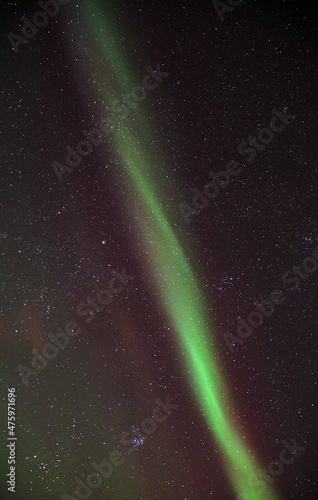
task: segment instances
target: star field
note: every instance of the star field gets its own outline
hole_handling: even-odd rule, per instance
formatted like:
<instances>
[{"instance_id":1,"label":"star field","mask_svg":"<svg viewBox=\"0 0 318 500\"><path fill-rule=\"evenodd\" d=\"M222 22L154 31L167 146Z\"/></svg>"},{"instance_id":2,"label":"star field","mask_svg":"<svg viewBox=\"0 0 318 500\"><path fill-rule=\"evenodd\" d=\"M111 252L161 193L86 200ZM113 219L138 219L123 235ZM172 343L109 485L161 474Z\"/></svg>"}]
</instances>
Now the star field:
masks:
<instances>
[{"instance_id":1,"label":"star field","mask_svg":"<svg viewBox=\"0 0 318 500\"><path fill-rule=\"evenodd\" d=\"M14 494L2 480L1 499L34 500L73 500L79 498L122 500L318 500L317 469L317 319L318 247L317 176L316 22L314 4L293 1L205 2L65 0L47 18L34 34L22 24L44 9L36 2L10 2L2 6L1 69L1 203L0 248L2 293L0 307L2 432L1 467L2 479L9 474L7 412L8 388L16 389L16 481Z\"/></svg>"}]
</instances>

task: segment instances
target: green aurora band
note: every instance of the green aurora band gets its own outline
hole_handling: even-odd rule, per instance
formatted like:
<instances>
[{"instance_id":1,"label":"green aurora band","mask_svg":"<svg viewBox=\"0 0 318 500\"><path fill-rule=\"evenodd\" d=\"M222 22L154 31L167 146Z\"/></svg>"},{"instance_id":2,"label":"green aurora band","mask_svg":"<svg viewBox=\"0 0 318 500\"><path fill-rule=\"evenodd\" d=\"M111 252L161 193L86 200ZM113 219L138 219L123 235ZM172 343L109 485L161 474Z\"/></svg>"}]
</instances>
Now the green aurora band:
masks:
<instances>
[{"instance_id":1,"label":"green aurora band","mask_svg":"<svg viewBox=\"0 0 318 500\"><path fill-rule=\"evenodd\" d=\"M257 465L248 452L246 444L235 429L233 419L228 410L231 404L217 359L216 352L209 328L199 284L181 245L161 204L152 166L145 154L142 145L142 136L154 133L144 110L144 105L138 103L138 111L134 113L135 121L124 125L112 117L113 128L112 133L112 141L131 187L136 193L139 199L138 218L144 244L151 261L151 267L161 299L167 314L177 333L180 344L185 355L183 361L189 374L189 384L197 401L203 412L206 421L221 449L227 473L238 499L243 500L280 500L271 487L255 480L260 477ZM130 93L134 86L139 85L121 51L118 30L112 23L109 11L105 13L106 8L99 6L97 1L86 1L87 21L94 34L96 47L105 57L109 66L108 69L123 95ZM110 103L114 97L114 89L103 85L103 101ZM96 55L86 54L88 59L93 59L98 69L100 63ZM100 87L105 76L100 69Z\"/></svg>"}]
</instances>

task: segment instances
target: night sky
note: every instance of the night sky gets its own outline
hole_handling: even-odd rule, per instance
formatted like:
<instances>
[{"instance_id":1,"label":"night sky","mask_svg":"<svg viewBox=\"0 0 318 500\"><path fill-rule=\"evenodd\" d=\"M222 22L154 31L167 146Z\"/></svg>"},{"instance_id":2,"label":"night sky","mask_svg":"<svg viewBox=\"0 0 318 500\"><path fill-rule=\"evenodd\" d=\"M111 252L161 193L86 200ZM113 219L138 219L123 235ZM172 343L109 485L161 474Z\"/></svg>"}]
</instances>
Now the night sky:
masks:
<instances>
[{"instance_id":1,"label":"night sky","mask_svg":"<svg viewBox=\"0 0 318 500\"><path fill-rule=\"evenodd\" d=\"M317 9L315 2L279 1L144 1L60 0L11 2L1 6L1 180L0 256L1 260L1 500L75 500L318 500L317 361L318 220L317 205ZM15 388L15 491L8 491L8 388Z\"/></svg>"}]
</instances>

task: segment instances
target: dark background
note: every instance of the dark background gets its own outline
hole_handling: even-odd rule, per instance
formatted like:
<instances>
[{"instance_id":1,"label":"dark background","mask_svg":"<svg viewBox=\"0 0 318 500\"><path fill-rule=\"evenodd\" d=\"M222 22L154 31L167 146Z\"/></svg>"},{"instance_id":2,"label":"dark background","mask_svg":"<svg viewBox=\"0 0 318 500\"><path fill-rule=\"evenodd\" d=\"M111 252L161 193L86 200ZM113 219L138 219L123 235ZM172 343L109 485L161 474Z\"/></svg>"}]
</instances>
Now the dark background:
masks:
<instances>
[{"instance_id":1,"label":"dark background","mask_svg":"<svg viewBox=\"0 0 318 500\"><path fill-rule=\"evenodd\" d=\"M54 160L64 163L66 145L75 146L82 138L82 128L91 129L99 122L103 88L113 93L106 60L82 57L91 42L98 41L98 31L89 31L81 2L70 1L28 44L19 46L19 55L12 52L7 32L19 33L19 18L32 16L40 8L33 2L13 2L1 6L1 71L0 82L1 116L0 139L1 161L1 247L1 386L3 431L1 461L2 478L8 473L5 440L7 386L17 387L17 494L8 494L4 484L2 498L54 500L75 492L75 476L84 479L93 470L90 462L103 460L117 447L120 434L152 414L156 397L165 401L167 395L180 406L90 498L142 500L235 500L216 442L191 394L182 362L182 350L143 265L144 245L130 214L135 201L111 145L101 146L59 184L51 165ZM156 130L156 146L166 158L164 164L154 161L153 176L158 179L161 201L200 281L213 328L219 362L235 404L238 429L252 447L263 468L279 457L283 440L296 439L308 449L274 481L282 500L318 499L317 470L317 271L295 291L286 291L287 300L231 355L222 337L227 332L235 333L238 315L245 319L254 308L253 301L266 298L274 288L282 288L282 274L312 255L317 245L317 105L316 4L291 1L246 1L227 14L222 23L211 2L118 1L103 5L105 20L111 11L114 32L121 33L120 49L134 69L136 85L140 85L147 66L161 65L170 75L147 97L148 117ZM113 300L108 311L102 312L25 388L16 369L19 364L30 365L31 349L41 349L48 341L47 334L60 332L68 321L76 319L76 305L107 285L113 269L123 269L136 278ZM202 190L210 171L219 172L231 158L244 163L243 172L187 225L179 211L180 201L192 205L193 187ZM298 117L249 165L236 151L240 142L269 124L273 108L285 108Z\"/></svg>"}]
</instances>

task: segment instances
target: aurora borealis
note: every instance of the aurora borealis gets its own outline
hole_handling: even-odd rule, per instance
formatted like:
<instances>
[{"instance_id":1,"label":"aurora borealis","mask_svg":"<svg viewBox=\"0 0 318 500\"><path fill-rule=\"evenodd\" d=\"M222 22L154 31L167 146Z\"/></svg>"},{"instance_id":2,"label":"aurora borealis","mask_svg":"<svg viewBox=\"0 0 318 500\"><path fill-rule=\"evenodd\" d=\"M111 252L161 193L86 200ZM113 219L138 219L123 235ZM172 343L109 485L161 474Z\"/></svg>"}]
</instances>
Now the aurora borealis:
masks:
<instances>
[{"instance_id":1,"label":"aurora borealis","mask_svg":"<svg viewBox=\"0 0 318 500\"><path fill-rule=\"evenodd\" d=\"M223 335L236 333L237 317L248 317L256 301L264 303L286 269L297 270L305 258L314 267L317 243L315 127L313 25L306 5L301 14L295 1L278 8L256 3L226 10L221 22L212 3L116 3L86 0L81 3L66 2L29 43L21 43L17 54L6 45L4 60L8 74L3 93L9 122L3 133L3 219L1 245L4 290L1 313L2 364L1 373L4 402L8 386L17 388L17 486L12 495L3 484L0 498L45 499L105 498L112 500L278 500L316 498L317 447L315 443L317 343L315 335L316 308L314 300L318 271L302 274L298 291L278 308L273 317L266 316L255 334L229 351ZM226 183L217 178L248 136L257 154L252 164L242 156L240 174ZM28 4L6 6L2 30L14 32L14 21L35 14ZM269 141L259 130L271 122L273 113L279 120L292 112L298 119ZM221 187L208 204L198 195L211 179ZM190 223L186 224L179 204L190 207ZM5 477L8 467L5 449L0 469ZM31 374L24 385L21 365ZM252 136L265 137L262 147Z\"/></svg>"},{"instance_id":2,"label":"aurora borealis","mask_svg":"<svg viewBox=\"0 0 318 500\"><path fill-rule=\"evenodd\" d=\"M152 167L143 154L144 143L139 145L138 129L146 126L144 115L139 116L138 110L135 115L135 127L121 127L121 122L114 119L115 141L120 161L124 166L132 189L136 191L140 201L136 219L140 221L140 231L151 261L150 272L154 276L164 311L175 328L180 340L180 346L186 353L186 365L190 372L189 380L200 405L206 415L207 424L211 426L214 435L219 442L228 465L228 473L239 498L262 499L278 499L271 489L263 494L255 493L255 489L251 488L248 483L249 478L257 475L257 470L227 413L226 406L226 392L216 357L210 344L211 335L206 326L204 307L204 299L200 297L200 290L195 276L187 259L182 246L178 240L156 194L155 181L149 181L147 177L151 175ZM105 59L109 60L110 68L118 79L119 88L122 93L133 87L133 80L125 69L125 62L116 49L120 41L113 38L107 43L109 30L106 22ZM102 18L100 11L94 7L92 17ZM148 213L152 213L152 221L147 228ZM120 81L127 82L121 89Z\"/></svg>"}]
</instances>

